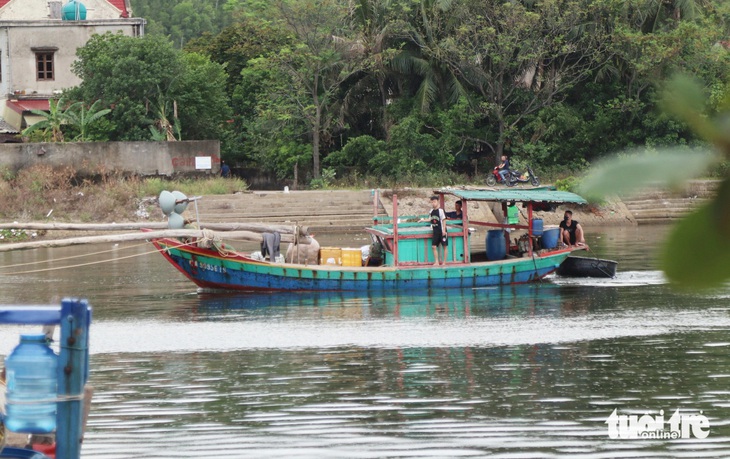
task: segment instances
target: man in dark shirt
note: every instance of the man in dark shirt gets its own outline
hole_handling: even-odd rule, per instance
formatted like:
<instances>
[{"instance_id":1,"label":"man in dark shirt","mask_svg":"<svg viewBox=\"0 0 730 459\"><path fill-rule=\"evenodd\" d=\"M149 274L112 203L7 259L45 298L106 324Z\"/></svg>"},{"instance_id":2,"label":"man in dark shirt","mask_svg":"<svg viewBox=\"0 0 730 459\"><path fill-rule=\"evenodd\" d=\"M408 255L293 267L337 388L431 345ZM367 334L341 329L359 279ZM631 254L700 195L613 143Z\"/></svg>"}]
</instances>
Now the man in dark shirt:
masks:
<instances>
[{"instance_id":1,"label":"man in dark shirt","mask_svg":"<svg viewBox=\"0 0 730 459\"><path fill-rule=\"evenodd\" d=\"M231 171L230 172L230 167L223 161L221 161L220 172L221 177L226 178L230 177Z\"/></svg>"},{"instance_id":2,"label":"man in dark shirt","mask_svg":"<svg viewBox=\"0 0 730 459\"><path fill-rule=\"evenodd\" d=\"M564 214L564 220L559 224L561 234L560 239L562 242L569 246L577 245L578 246L585 246L583 230L578 221L572 220L572 211L566 210Z\"/></svg>"},{"instance_id":3,"label":"man in dark shirt","mask_svg":"<svg viewBox=\"0 0 730 459\"><path fill-rule=\"evenodd\" d=\"M445 213L447 219L451 219L460 220L462 219L462 202L463 201L459 200L455 202L455 211Z\"/></svg>"}]
</instances>

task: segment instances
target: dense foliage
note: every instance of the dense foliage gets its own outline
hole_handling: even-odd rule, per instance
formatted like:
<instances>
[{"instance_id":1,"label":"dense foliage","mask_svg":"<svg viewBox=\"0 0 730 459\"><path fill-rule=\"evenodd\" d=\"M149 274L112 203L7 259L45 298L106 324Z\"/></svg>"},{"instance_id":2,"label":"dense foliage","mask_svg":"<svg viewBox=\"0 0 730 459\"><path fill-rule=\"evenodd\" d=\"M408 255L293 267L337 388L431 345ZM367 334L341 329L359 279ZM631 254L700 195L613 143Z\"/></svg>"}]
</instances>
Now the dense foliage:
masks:
<instances>
[{"instance_id":1,"label":"dense foliage","mask_svg":"<svg viewBox=\"0 0 730 459\"><path fill-rule=\"evenodd\" d=\"M342 176L368 176L392 181L418 173L484 173L504 152L543 171L578 170L608 153L634 146L692 145L701 141L693 133L658 109L658 96L664 79L677 72L692 73L715 106L730 84L730 7L725 0L529 0L497 2L478 0L273 0L181 1L135 0L134 14L148 18L148 37L133 44L127 39L107 36L94 39L80 51L77 72L85 81L75 93L88 104L101 97L113 110L108 116L114 139L148 139L151 132L171 132L175 138L221 138L224 157L237 166L274 172L281 178L318 179L323 168ZM174 118L172 104L176 103L180 117Z\"/></svg>"},{"instance_id":2,"label":"dense foliage","mask_svg":"<svg viewBox=\"0 0 730 459\"><path fill-rule=\"evenodd\" d=\"M106 128L110 140L160 140L221 138L224 133L224 126L230 112L225 91L226 75L221 65L211 62L208 57L193 53L184 53L173 48L167 39L153 36L138 38L109 33L92 37L86 45L77 51L78 59L73 66L73 71L83 80L81 85L68 91L67 98L83 101L90 105L98 101L111 108Z\"/></svg>"}]
</instances>

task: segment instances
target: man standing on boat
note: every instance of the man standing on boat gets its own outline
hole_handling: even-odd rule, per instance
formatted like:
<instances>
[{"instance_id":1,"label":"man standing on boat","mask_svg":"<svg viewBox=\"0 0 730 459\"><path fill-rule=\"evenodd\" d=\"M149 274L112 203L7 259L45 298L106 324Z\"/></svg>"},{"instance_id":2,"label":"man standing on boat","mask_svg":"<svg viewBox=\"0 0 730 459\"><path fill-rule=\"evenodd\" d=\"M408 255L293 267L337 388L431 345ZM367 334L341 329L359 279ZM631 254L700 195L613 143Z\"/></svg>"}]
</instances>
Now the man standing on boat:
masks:
<instances>
[{"instance_id":1,"label":"man standing on boat","mask_svg":"<svg viewBox=\"0 0 730 459\"><path fill-rule=\"evenodd\" d=\"M432 207L429 218L433 233L432 238L432 248L435 266L444 264L446 247L448 246L446 223L446 216L442 208L440 208L439 197L435 195L430 197L430 200ZM438 249L439 245L443 246L443 255L441 257Z\"/></svg>"},{"instance_id":2,"label":"man standing on boat","mask_svg":"<svg viewBox=\"0 0 730 459\"><path fill-rule=\"evenodd\" d=\"M583 230L578 221L572 220L572 211L566 210L564 214L564 219L560 224L561 241L569 246L577 245L580 246L585 246Z\"/></svg>"}]
</instances>

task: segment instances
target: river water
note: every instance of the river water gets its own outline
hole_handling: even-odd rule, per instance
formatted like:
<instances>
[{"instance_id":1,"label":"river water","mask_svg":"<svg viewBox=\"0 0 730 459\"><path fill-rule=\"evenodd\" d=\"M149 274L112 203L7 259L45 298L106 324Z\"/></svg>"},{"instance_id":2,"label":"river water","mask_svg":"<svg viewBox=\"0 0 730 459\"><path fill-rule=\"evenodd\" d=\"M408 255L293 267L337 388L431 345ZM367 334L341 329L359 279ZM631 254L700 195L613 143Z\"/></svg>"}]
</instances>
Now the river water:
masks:
<instances>
[{"instance_id":1,"label":"river water","mask_svg":"<svg viewBox=\"0 0 730 459\"><path fill-rule=\"evenodd\" d=\"M61 296L86 297L95 309L91 333L91 380L95 393L82 454L83 458L249 458L272 457L346 458L415 457L730 457L730 339L729 288L700 294L676 293L668 287L653 258L667 227L591 229L587 239L596 255L619 260L619 276L610 280L568 280L552 277L539 284L460 291L421 291L393 294L201 294L147 244L81 246L0 254L0 304L56 304ZM610 439L607 420L615 408L619 415L663 414L667 421L673 413L706 416L711 427L706 439L691 432L678 439ZM4 326L0 335L0 353L6 355L28 327ZM343 235L322 242L358 246L366 243L361 235Z\"/></svg>"}]
</instances>

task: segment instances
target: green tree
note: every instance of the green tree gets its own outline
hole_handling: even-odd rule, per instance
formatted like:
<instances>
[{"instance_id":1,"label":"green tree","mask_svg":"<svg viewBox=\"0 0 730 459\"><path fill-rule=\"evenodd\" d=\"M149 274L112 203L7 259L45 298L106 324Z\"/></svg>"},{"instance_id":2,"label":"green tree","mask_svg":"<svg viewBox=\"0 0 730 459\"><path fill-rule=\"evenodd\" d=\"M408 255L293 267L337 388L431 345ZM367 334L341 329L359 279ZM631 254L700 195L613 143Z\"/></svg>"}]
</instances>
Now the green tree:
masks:
<instances>
[{"instance_id":1,"label":"green tree","mask_svg":"<svg viewBox=\"0 0 730 459\"><path fill-rule=\"evenodd\" d=\"M352 49L353 40L347 35L352 32L348 27L348 11L345 4L337 0L276 0L271 5L279 19L291 32L295 38L294 46L284 48L276 54L259 61L259 65L267 66L277 79L277 84L269 86L270 101L260 110L261 114L268 113L270 120L284 120L294 117L302 119L306 124L311 144L313 178L320 178L320 158L323 141L328 142L332 127L341 119L337 110L338 100L337 95L342 83L363 67L359 51Z\"/></svg>"},{"instance_id":2,"label":"green tree","mask_svg":"<svg viewBox=\"0 0 730 459\"><path fill-rule=\"evenodd\" d=\"M152 135L149 128L163 118L170 120L180 117L180 136L185 139L216 137L227 119L228 111L224 90L225 84L225 75L220 66L200 56L187 58L162 37L148 37L138 38L109 33L92 37L86 45L77 51L78 59L73 65L73 71L83 80L79 86L69 91L70 96L89 104L98 100L112 109L109 118L114 130L110 134L110 140L149 140Z\"/></svg>"},{"instance_id":3,"label":"green tree","mask_svg":"<svg viewBox=\"0 0 730 459\"><path fill-rule=\"evenodd\" d=\"M227 128L228 122L232 115L229 98L226 92L227 75L223 65L213 62L206 56L196 53L182 53L180 57L183 67L183 72L175 83L174 88L174 96L178 109L178 114L184 138L189 139L222 139Z\"/></svg>"},{"instance_id":4,"label":"green tree","mask_svg":"<svg viewBox=\"0 0 730 459\"><path fill-rule=\"evenodd\" d=\"M589 8L580 1L566 0L546 0L539 2L466 2L458 11L461 24L452 39L445 43L442 53L462 81L479 94L481 99L479 106L489 126L494 126L495 130L484 135L497 160L504 153L505 142L517 140L521 126L529 116L558 101L576 84L590 77L593 70L601 63L603 37L599 28L595 27Z\"/></svg>"},{"instance_id":5,"label":"green tree","mask_svg":"<svg viewBox=\"0 0 730 459\"><path fill-rule=\"evenodd\" d=\"M215 11L213 5L202 2L189 0L185 0L172 7L172 13L170 17L170 24L168 25L169 37L175 45L182 49L187 42L192 39L200 36L204 33L210 33L216 30L221 30L214 26Z\"/></svg>"}]
</instances>

